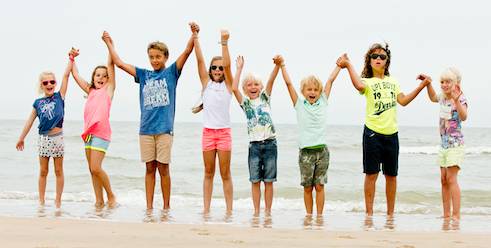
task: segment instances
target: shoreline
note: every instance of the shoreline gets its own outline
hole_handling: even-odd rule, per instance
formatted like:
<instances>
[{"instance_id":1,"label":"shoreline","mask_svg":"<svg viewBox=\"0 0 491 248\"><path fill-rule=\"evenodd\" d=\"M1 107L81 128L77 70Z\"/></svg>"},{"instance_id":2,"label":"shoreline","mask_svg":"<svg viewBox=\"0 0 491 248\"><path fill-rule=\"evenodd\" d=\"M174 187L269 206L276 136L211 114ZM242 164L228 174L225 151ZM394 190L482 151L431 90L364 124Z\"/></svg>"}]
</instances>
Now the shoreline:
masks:
<instances>
[{"instance_id":1,"label":"shoreline","mask_svg":"<svg viewBox=\"0 0 491 248\"><path fill-rule=\"evenodd\" d=\"M0 217L0 238L3 247L105 247L109 246L124 247L134 247L143 245L147 247L161 247L165 245L173 247L260 247L264 246L273 247L304 247L308 245L325 245L341 247L431 247L488 247L487 237L490 233L476 233L453 231L434 231L426 232L374 230L364 231L295 230L279 228L264 228L242 227L220 224L180 224L158 223L135 223L91 220L79 220L52 218L34 218Z\"/></svg>"}]
</instances>

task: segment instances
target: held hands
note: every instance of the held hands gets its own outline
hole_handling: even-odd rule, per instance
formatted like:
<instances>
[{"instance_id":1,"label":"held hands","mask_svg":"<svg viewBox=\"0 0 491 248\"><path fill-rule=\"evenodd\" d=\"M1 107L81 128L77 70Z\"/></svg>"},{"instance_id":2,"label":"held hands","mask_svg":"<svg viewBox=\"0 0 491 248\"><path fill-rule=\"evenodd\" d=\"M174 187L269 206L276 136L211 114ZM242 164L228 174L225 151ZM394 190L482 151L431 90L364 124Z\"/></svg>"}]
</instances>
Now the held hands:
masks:
<instances>
[{"instance_id":1,"label":"held hands","mask_svg":"<svg viewBox=\"0 0 491 248\"><path fill-rule=\"evenodd\" d=\"M242 70L244 65L244 60L243 56L239 55L236 60L236 64L237 70Z\"/></svg>"},{"instance_id":2,"label":"held hands","mask_svg":"<svg viewBox=\"0 0 491 248\"><path fill-rule=\"evenodd\" d=\"M285 64L284 65L284 60L282 56L281 55L277 55L273 57L273 61L275 65L280 66L284 66Z\"/></svg>"},{"instance_id":3,"label":"held hands","mask_svg":"<svg viewBox=\"0 0 491 248\"><path fill-rule=\"evenodd\" d=\"M431 84L432 80L430 76L424 74L420 74L417 76L417 80L421 80L422 81L421 84L425 87Z\"/></svg>"},{"instance_id":4,"label":"held hands","mask_svg":"<svg viewBox=\"0 0 491 248\"><path fill-rule=\"evenodd\" d=\"M70 49L68 56L69 54L69 58L73 63L75 56L76 58L79 54L79 49L74 49L76 48L72 47L71 50Z\"/></svg>"},{"instance_id":5,"label":"held hands","mask_svg":"<svg viewBox=\"0 0 491 248\"><path fill-rule=\"evenodd\" d=\"M198 34L200 30L199 25L194 22L190 22L189 24L192 34L193 39L197 39L198 38Z\"/></svg>"},{"instance_id":6,"label":"held hands","mask_svg":"<svg viewBox=\"0 0 491 248\"><path fill-rule=\"evenodd\" d=\"M23 151L24 147L24 140L19 140L16 144L16 149L19 151Z\"/></svg>"},{"instance_id":7,"label":"held hands","mask_svg":"<svg viewBox=\"0 0 491 248\"><path fill-rule=\"evenodd\" d=\"M229 30L221 30L221 44L223 45L227 45L228 40L230 35L228 31Z\"/></svg>"},{"instance_id":8,"label":"held hands","mask_svg":"<svg viewBox=\"0 0 491 248\"><path fill-rule=\"evenodd\" d=\"M108 45L110 44L112 45L113 43L112 39L107 31L104 31L102 37L101 37L104 42Z\"/></svg>"},{"instance_id":9,"label":"held hands","mask_svg":"<svg viewBox=\"0 0 491 248\"><path fill-rule=\"evenodd\" d=\"M339 66L339 67L344 69L345 68L349 65L350 61L347 55L347 53L344 53L343 55L338 58L336 62L337 66Z\"/></svg>"}]
</instances>

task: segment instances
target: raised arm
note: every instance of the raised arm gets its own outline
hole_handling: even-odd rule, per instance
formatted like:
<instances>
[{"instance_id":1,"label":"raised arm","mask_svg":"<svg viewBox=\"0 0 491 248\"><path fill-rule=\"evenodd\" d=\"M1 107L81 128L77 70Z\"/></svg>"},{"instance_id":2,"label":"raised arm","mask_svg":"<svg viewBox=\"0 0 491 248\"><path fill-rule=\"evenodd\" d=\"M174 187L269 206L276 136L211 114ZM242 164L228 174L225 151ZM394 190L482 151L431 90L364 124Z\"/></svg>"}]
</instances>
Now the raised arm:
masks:
<instances>
[{"instance_id":1,"label":"raised arm","mask_svg":"<svg viewBox=\"0 0 491 248\"><path fill-rule=\"evenodd\" d=\"M429 98L431 102L438 102L438 99L437 94L432 86L431 82L432 82L430 77L430 83L426 86L427 90L427 93ZM425 80L423 79L430 76L428 76L423 74L419 74L417 78L418 79Z\"/></svg>"},{"instance_id":2,"label":"raised arm","mask_svg":"<svg viewBox=\"0 0 491 248\"><path fill-rule=\"evenodd\" d=\"M273 69L267 82L265 90L269 97L271 95L274 83L280 69L282 62L283 64L283 59L281 55L275 55L277 56L273 57L273 61L275 65Z\"/></svg>"},{"instance_id":3,"label":"raised arm","mask_svg":"<svg viewBox=\"0 0 491 248\"><path fill-rule=\"evenodd\" d=\"M324 89L324 92L327 98L329 98L332 87L333 82L334 82L338 75L342 67L336 66L331 73L329 77L326 82Z\"/></svg>"},{"instance_id":4,"label":"raised arm","mask_svg":"<svg viewBox=\"0 0 491 248\"><path fill-rule=\"evenodd\" d=\"M239 89L239 84L243 67L244 63L244 59L243 56L238 56L236 60L236 68L237 66L235 77L234 75L232 87L235 97L239 104L242 104L243 97Z\"/></svg>"},{"instance_id":5,"label":"raised arm","mask_svg":"<svg viewBox=\"0 0 491 248\"><path fill-rule=\"evenodd\" d=\"M227 30L222 30L221 33L221 40L222 52L223 62L225 81L226 85L229 92L232 92L232 86L233 76L231 70L231 61L228 47L229 33Z\"/></svg>"},{"instance_id":6,"label":"raised arm","mask_svg":"<svg viewBox=\"0 0 491 248\"><path fill-rule=\"evenodd\" d=\"M87 94L89 93L90 87L89 83L80 76L78 69L75 62L75 56L76 58L79 54L79 51L72 48L71 54L73 55L73 64L71 70L72 75L75 80L75 81L83 91Z\"/></svg>"},{"instance_id":7,"label":"raised arm","mask_svg":"<svg viewBox=\"0 0 491 248\"><path fill-rule=\"evenodd\" d=\"M114 46L113 47L112 43L106 43L107 46L113 62L116 66L123 70L134 77L136 76L136 70L135 66L128 64L122 61L119 56L116 52ZM112 40L108 32L106 31L104 31L103 36L107 36L108 38Z\"/></svg>"},{"instance_id":8,"label":"raised arm","mask_svg":"<svg viewBox=\"0 0 491 248\"><path fill-rule=\"evenodd\" d=\"M359 92L363 92L364 91L366 86L365 85L351 63L346 53L339 57L336 64L342 68L347 68L351 80L353 85Z\"/></svg>"},{"instance_id":9,"label":"raised arm","mask_svg":"<svg viewBox=\"0 0 491 248\"><path fill-rule=\"evenodd\" d=\"M113 98L116 85L115 76L115 69L113 61L110 53L108 48L108 55L107 68L108 78L107 85L108 83L107 89L108 93L112 100L112 98ZM114 47L114 44L111 38L107 33L108 32L104 32L102 38L105 44L109 47L108 43L110 43L110 45Z\"/></svg>"},{"instance_id":10,"label":"raised arm","mask_svg":"<svg viewBox=\"0 0 491 248\"><path fill-rule=\"evenodd\" d=\"M194 47L194 40L197 35L199 31L199 27L196 23L192 22L189 25L191 29L192 34L188 41L185 49L179 57L177 58L176 63L177 70L181 71L183 67Z\"/></svg>"},{"instance_id":11,"label":"raised arm","mask_svg":"<svg viewBox=\"0 0 491 248\"><path fill-rule=\"evenodd\" d=\"M193 37L194 45L194 49L196 57L199 75L203 90L205 88L207 84L210 80L209 74L205 63L203 54L200 45L199 41L199 37L197 35Z\"/></svg>"},{"instance_id":12,"label":"raised arm","mask_svg":"<svg viewBox=\"0 0 491 248\"><path fill-rule=\"evenodd\" d=\"M454 88L451 93L451 96L459 116L459 120L460 118L463 122L464 121L467 119L467 105L462 104L460 101L460 96L463 94L459 85L455 85Z\"/></svg>"},{"instance_id":13,"label":"raised arm","mask_svg":"<svg viewBox=\"0 0 491 248\"><path fill-rule=\"evenodd\" d=\"M399 93L397 97L397 101L400 105L405 106L407 106L420 92L420 91L430 83L431 83L431 78L429 77L425 77L424 79L420 78L417 79L422 79L422 80L418 86L411 92L407 95L406 95L402 92Z\"/></svg>"},{"instance_id":14,"label":"raised arm","mask_svg":"<svg viewBox=\"0 0 491 248\"><path fill-rule=\"evenodd\" d=\"M33 108L26 122L22 132L16 144L16 148L18 151L22 151L24 148L24 140L31 128L34 121L36 117L36 110Z\"/></svg>"},{"instance_id":15,"label":"raised arm","mask_svg":"<svg viewBox=\"0 0 491 248\"><path fill-rule=\"evenodd\" d=\"M60 89L60 92L62 99L65 99L66 92L68 87L68 82L71 70L72 70L73 64L74 59L71 52L69 54L69 60L66 68L63 75L62 82Z\"/></svg>"},{"instance_id":16,"label":"raised arm","mask_svg":"<svg viewBox=\"0 0 491 248\"><path fill-rule=\"evenodd\" d=\"M296 101L297 103L298 96L295 90L288 73L285 66L284 61L283 62L281 65L281 69L282 75L288 90L290 96L293 104L295 107Z\"/></svg>"}]
</instances>

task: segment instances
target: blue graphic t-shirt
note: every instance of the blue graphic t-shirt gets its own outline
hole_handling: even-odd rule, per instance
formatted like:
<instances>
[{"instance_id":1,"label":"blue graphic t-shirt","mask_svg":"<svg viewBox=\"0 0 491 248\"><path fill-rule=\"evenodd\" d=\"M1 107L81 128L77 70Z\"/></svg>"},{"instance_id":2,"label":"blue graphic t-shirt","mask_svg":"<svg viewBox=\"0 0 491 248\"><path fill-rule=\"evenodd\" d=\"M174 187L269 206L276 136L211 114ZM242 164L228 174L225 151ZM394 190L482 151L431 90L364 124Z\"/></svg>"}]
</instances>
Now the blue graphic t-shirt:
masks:
<instances>
[{"instance_id":1,"label":"blue graphic t-shirt","mask_svg":"<svg viewBox=\"0 0 491 248\"><path fill-rule=\"evenodd\" d=\"M140 84L140 108L141 112L140 125L140 135L155 135L164 133L173 134L173 128L175 112L175 102L177 81L181 72L177 68L175 62L172 65L164 69L157 71L152 71L140 68L136 68L136 73L135 82Z\"/></svg>"},{"instance_id":2,"label":"blue graphic t-shirt","mask_svg":"<svg viewBox=\"0 0 491 248\"><path fill-rule=\"evenodd\" d=\"M52 95L53 96L40 98L35 100L32 107L36 110L37 116L39 119L39 124L38 128L39 130L39 134L45 135L49 133L49 131L55 127L59 127L62 128L63 121L64 115L64 101L61 96L61 95L58 91Z\"/></svg>"}]
</instances>

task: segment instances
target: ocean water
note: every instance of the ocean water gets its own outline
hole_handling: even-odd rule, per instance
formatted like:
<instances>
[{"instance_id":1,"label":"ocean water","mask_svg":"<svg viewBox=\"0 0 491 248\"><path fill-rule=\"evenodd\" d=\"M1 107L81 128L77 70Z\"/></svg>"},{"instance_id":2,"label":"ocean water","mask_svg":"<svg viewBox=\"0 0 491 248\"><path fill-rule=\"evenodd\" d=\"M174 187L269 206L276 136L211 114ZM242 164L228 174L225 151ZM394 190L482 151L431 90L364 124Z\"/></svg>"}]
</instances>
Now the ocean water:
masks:
<instances>
[{"instance_id":1,"label":"ocean water","mask_svg":"<svg viewBox=\"0 0 491 248\"><path fill-rule=\"evenodd\" d=\"M278 136L278 180L274 185L274 196L272 216L252 217L253 209L248 178L247 159L248 145L246 124L232 124L233 144L231 168L234 187L234 213L226 216L221 180L217 169L210 216L202 214L202 191L203 169L201 150L201 123L176 123L171 166L172 190L170 211L162 211L162 199L158 182L154 202L155 209L149 212L145 210L144 163L139 161L138 122L112 122L113 138L102 167L108 174L119 204L118 208L98 210L93 208L94 197L82 141L79 135L83 125L81 121L66 121L64 125L65 151L64 163L65 183L61 210L54 209L55 178L52 163L48 178L46 207L39 207L37 203L37 183L39 168L36 146L37 136L36 122L26 140L26 149L22 152L15 151L15 144L24 125L23 121L3 120L0 132L0 216L89 219L111 221L182 223L189 224L203 223L212 224L216 223L258 227L311 228L334 230L381 229L412 230L458 230L478 232L491 231L491 128L464 128L466 147L466 158L458 177L462 193L462 220L458 223L448 223L441 218L440 170L436 163L439 140L438 127L399 127L400 148L398 186L396 204L396 215L394 219L385 219L385 178L379 175L375 203L375 217L365 219L364 212L361 136L362 126L329 126L328 145L331 155L326 192L325 215L321 218L305 217L303 194L297 162L298 156L296 125L276 125Z\"/></svg>"}]
</instances>

